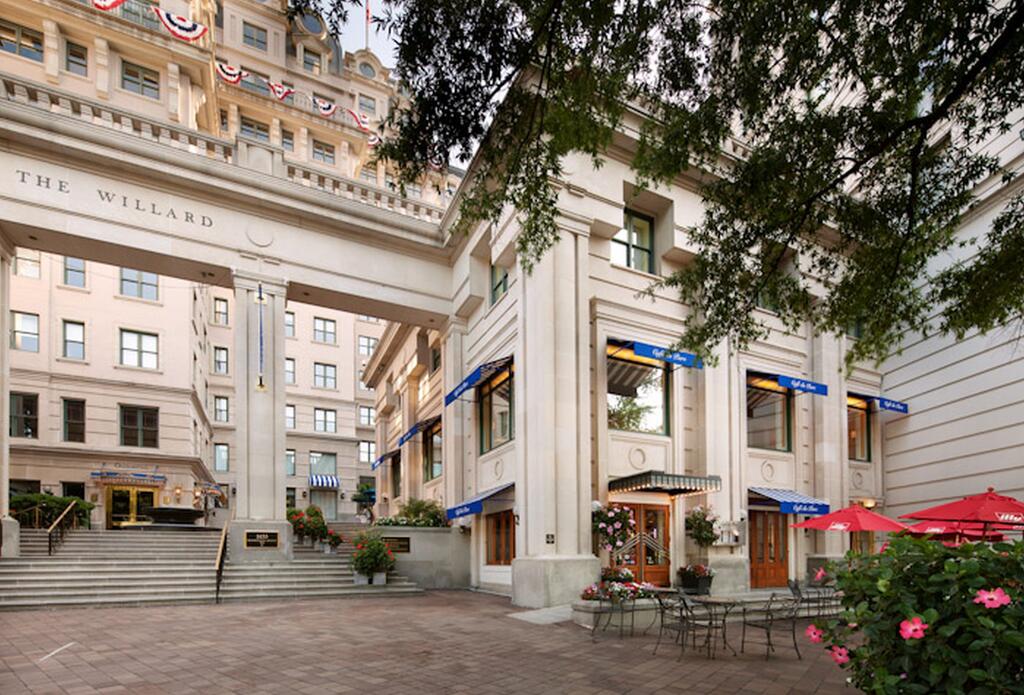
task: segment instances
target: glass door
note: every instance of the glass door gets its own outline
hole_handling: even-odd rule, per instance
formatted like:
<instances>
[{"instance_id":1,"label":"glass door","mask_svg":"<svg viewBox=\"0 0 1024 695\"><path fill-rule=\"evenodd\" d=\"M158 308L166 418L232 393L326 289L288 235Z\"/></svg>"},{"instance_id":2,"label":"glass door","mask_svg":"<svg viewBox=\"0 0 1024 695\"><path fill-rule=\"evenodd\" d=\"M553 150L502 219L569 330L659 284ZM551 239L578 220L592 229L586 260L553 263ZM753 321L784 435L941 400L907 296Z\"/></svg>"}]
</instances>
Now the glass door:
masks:
<instances>
[{"instance_id":1,"label":"glass door","mask_svg":"<svg viewBox=\"0 0 1024 695\"><path fill-rule=\"evenodd\" d=\"M671 572L669 552L669 506L660 505L624 504L623 507L630 509L636 522L636 531L614 555L615 564L631 570L638 582L649 582L658 586L669 586L671 581Z\"/></svg>"},{"instance_id":2,"label":"glass door","mask_svg":"<svg viewBox=\"0 0 1024 695\"><path fill-rule=\"evenodd\" d=\"M120 487L110 487L107 493L107 527L114 528L134 524L151 522L150 512L156 504L157 490L152 488Z\"/></svg>"}]
</instances>

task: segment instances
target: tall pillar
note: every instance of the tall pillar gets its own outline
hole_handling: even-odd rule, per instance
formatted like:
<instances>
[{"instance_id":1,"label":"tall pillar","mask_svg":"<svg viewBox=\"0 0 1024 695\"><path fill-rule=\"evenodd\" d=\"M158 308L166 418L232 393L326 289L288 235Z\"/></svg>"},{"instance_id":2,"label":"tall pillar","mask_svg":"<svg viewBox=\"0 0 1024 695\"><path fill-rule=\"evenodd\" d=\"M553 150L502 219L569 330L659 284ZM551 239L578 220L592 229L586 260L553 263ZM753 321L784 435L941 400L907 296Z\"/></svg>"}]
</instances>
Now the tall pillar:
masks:
<instances>
[{"instance_id":1,"label":"tall pillar","mask_svg":"<svg viewBox=\"0 0 1024 695\"><path fill-rule=\"evenodd\" d=\"M587 285L587 238L582 231L560 230L558 241L529 274L523 273L520 279L519 327L516 356L515 405L517 452L516 502L519 524L516 537L516 556L512 564L513 603L520 606L539 607L570 603L585 585L597 580L600 562L592 552L590 524L592 498L590 441L591 428L589 291Z\"/></svg>"},{"instance_id":2,"label":"tall pillar","mask_svg":"<svg viewBox=\"0 0 1024 695\"><path fill-rule=\"evenodd\" d=\"M14 254L14 247L0 231L0 525L2 525L2 557L18 557L20 553L19 543L20 537L18 521L10 516L9 502L10 488L10 439L9 435L10 421L10 281L11 264Z\"/></svg>"},{"instance_id":3,"label":"tall pillar","mask_svg":"<svg viewBox=\"0 0 1024 695\"><path fill-rule=\"evenodd\" d=\"M460 398L444 408L442 445L443 451L445 498L447 507L453 507L474 493L466 485L466 467L473 464L465 458L466 437L470 426L467 420L472 410L465 405L465 399ZM447 395L463 378L466 367L463 354L466 325L465 320L454 318L449 321L444 330L442 340L443 393Z\"/></svg>"},{"instance_id":4,"label":"tall pillar","mask_svg":"<svg viewBox=\"0 0 1024 695\"><path fill-rule=\"evenodd\" d=\"M814 495L829 502L833 510L845 507L848 500L844 497L845 461L841 448L846 442L844 426L846 394L841 369L840 341L835 335L821 334L813 337L813 379L828 386L828 397L813 396L814 438ZM817 550L830 557L837 557L843 554L847 534L819 532L819 536L823 537Z\"/></svg>"},{"instance_id":5,"label":"tall pillar","mask_svg":"<svg viewBox=\"0 0 1024 695\"><path fill-rule=\"evenodd\" d=\"M235 289L235 328L234 359L236 398L236 451L231 463L236 467L236 484L235 512L229 532L232 562L251 562L292 559L291 528L285 517L286 504L284 459L286 434L284 416L286 402L284 369L285 341L284 325L286 286L285 280L236 271L234 275ZM270 548L247 545L246 537L253 532L277 533L278 544Z\"/></svg>"}]
</instances>

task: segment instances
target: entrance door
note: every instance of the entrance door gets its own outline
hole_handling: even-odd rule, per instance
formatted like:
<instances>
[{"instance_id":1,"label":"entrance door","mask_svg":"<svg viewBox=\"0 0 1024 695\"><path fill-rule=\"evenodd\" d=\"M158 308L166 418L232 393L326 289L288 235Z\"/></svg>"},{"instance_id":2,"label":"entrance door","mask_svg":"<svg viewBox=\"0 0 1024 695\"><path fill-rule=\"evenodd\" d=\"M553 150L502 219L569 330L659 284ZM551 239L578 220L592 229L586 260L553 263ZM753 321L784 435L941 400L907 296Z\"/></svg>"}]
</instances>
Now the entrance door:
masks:
<instances>
[{"instance_id":1,"label":"entrance door","mask_svg":"<svg viewBox=\"0 0 1024 695\"><path fill-rule=\"evenodd\" d=\"M751 588L783 587L788 579L788 531L786 527L786 516L776 512L750 510L749 515L749 530L751 581Z\"/></svg>"},{"instance_id":2,"label":"entrance door","mask_svg":"<svg viewBox=\"0 0 1024 695\"><path fill-rule=\"evenodd\" d=\"M107 493L107 513L108 527L118 527L150 521L149 511L155 506L156 498L156 490L151 488L123 487L110 487Z\"/></svg>"},{"instance_id":3,"label":"entrance door","mask_svg":"<svg viewBox=\"0 0 1024 695\"><path fill-rule=\"evenodd\" d=\"M658 586L670 586L671 572L669 553L669 507L664 505L625 504L621 505L631 510L636 521L636 532L615 555L616 564L630 569L638 582L649 582Z\"/></svg>"},{"instance_id":4,"label":"entrance door","mask_svg":"<svg viewBox=\"0 0 1024 695\"><path fill-rule=\"evenodd\" d=\"M325 521L332 521L336 520L337 498L337 493L333 490L313 490L311 493L311 503L319 507L323 513Z\"/></svg>"}]
</instances>

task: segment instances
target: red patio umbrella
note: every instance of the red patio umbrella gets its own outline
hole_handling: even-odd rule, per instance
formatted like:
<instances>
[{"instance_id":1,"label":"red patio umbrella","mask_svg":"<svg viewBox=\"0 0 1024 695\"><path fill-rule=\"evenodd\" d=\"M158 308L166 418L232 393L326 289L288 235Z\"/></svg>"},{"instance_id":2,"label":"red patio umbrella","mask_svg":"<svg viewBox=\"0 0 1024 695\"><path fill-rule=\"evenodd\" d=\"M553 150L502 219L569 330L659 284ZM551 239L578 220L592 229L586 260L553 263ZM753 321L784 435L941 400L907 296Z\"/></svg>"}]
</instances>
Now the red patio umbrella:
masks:
<instances>
[{"instance_id":1,"label":"red patio umbrella","mask_svg":"<svg viewBox=\"0 0 1024 695\"><path fill-rule=\"evenodd\" d=\"M966 497L961 500L901 515L900 518L907 518L931 521L975 522L981 524L984 530L999 525L1018 527L1024 527L1024 504L1012 497L996 494L991 486L987 492Z\"/></svg>"},{"instance_id":2,"label":"red patio umbrella","mask_svg":"<svg viewBox=\"0 0 1024 695\"><path fill-rule=\"evenodd\" d=\"M992 525L987 531L983 524L971 522L956 522L922 521L907 527L908 532L914 535L953 536L958 536L974 538L986 538L992 541L999 541L1004 540L1006 536L996 531L1005 530L1011 530L1015 527L1004 525Z\"/></svg>"},{"instance_id":3,"label":"red patio umbrella","mask_svg":"<svg viewBox=\"0 0 1024 695\"><path fill-rule=\"evenodd\" d=\"M906 526L901 523L858 505L853 505L847 508L791 525L795 528L804 528L828 531L839 531L846 532L869 531L895 532L904 530Z\"/></svg>"}]
</instances>

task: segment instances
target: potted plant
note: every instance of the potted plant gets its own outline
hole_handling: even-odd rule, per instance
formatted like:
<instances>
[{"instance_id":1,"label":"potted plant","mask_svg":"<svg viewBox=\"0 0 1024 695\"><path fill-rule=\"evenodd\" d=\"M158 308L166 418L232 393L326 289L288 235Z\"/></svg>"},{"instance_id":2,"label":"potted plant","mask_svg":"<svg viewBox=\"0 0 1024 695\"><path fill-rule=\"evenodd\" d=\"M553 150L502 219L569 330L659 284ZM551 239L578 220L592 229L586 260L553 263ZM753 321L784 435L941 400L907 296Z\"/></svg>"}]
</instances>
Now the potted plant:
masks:
<instances>
[{"instance_id":1,"label":"potted plant","mask_svg":"<svg viewBox=\"0 0 1024 695\"><path fill-rule=\"evenodd\" d=\"M714 575L714 571L706 565L700 564L691 564L679 568L677 575L679 580L679 584L685 592L698 595L705 595L709 594Z\"/></svg>"},{"instance_id":2,"label":"potted plant","mask_svg":"<svg viewBox=\"0 0 1024 695\"><path fill-rule=\"evenodd\" d=\"M355 538L355 549L351 561L351 565L356 575L356 584L386 584L387 578L387 572L394 568L395 560L391 550L378 533L370 531L361 533Z\"/></svg>"},{"instance_id":3,"label":"potted plant","mask_svg":"<svg viewBox=\"0 0 1024 695\"><path fill-rule=\"evenodd\" d=\"M633 518L631 511L627 508L612 504L606 507L595 501L592 511L592 530L596 535L601 548L613 554L626 543L634 532L636 522Z\"/></svg>"},{"instance_id":4,"label":"potted plant","mask_svg":"<svg viewBox=\"0 0 1024 695\"><path fill-rule=\"evenodd\" d=\"M328 528L321 509L315 505L311 505L307 507L305 514L305 522L306 532L311 539L316 549L323 550L323 543L327 537Z\"/></svg>"},{"instance_id":5,"label":"potted plant","mask_svg":"<svg viewBox=\"0 0 1024 695\"><path fill-rule=\"evenodd\" d=\"M286 512L286 518L291 524L294 536L299 543L304 543L307 532L306 525L306 518L303 511L293 508L289 508Z\"/></svg>"},{"instance_id":6,"label":"potted plant","mask_svg":"<svg viewBox=\"0 0 1024 695\"><path fill-rule=\"evenodd\" d=\"M335 553L337 549L343 541L341 534L329 529L328 529L324 548L324 552L329 554L331 553Z\"/></svg>"}]
</instances>

